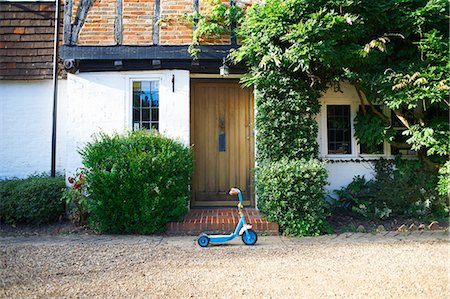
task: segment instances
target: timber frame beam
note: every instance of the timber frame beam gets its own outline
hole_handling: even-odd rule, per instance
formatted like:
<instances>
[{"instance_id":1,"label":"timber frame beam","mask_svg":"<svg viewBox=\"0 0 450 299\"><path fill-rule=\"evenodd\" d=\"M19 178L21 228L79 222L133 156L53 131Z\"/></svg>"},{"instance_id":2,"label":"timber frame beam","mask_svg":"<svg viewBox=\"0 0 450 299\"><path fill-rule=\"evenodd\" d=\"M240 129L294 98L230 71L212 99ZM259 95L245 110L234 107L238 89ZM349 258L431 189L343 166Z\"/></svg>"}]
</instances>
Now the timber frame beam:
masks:
<instances>
[{"instance_id":1,"label":"timber frame beam","mask_svg":"<svg viewBox=\"0 0 450 299\"><path fill-rule=\"evenodd\" d=\"M141 46L127 46L123 45L113 46L73 46L63 45L60 49L60 55L62 59L89 60L115 60L120 59L124 60L143 59L162 59L185 60L192 60L192 56L188 51L188 45L163 45ZM201 45L200 47L201 51L199 57L200 60L218 60L222 61L223 57L228 54L230 50L237 47L232 45Z\"/></svg>"},{"instance_id":2,"label":"timber frame beam","mask_svg":"<svg viewBox=\"0 0 450 299\"><path fill-rule=\"evenodd\" d=\"M80 31L83 26L90 8L91 8L94 0L80 0L79 6L78 6L73 25L72 22L72 18L73 0L65 0L64 11L64 36L63 40L65 45L77 44Z\"/></svg>"}]
</instances>

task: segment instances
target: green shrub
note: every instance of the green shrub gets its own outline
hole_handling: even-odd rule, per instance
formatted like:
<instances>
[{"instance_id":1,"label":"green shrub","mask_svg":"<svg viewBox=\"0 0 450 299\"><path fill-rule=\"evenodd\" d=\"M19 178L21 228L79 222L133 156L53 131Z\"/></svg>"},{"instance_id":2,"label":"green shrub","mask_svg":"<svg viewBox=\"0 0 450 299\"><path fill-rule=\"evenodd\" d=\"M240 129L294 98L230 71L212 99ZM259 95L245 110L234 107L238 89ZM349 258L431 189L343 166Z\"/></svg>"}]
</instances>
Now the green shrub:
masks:
<instances>
[{"instance_id":1,"label":"green shrub","mask_svg":"<svg viewBox=\"0 0 450 299\"><path fill-rule=\"evenodd\" d=\"M109 136L102 134L92 142L88 143L81 152L84 164L89 170L86 174L86 180L88 192L89 220L90 224L100 232L123 233L152 233L164 230L166 223L177 220L186 212L190 194L189 185L193 166L191 151L179 142L162 136L144 132L135 132L124 135L117 135Z\"/></svg>"},{"instance_id":2,"label":"green shrub","mask_svg":"<svg viewBox=\"0 0 450 299\"><path fill-rule=\"evenodd\" d=\"M327 214L324 207L325 192L324 187L326 185L327 173L322 162L315 160L294 160L282 159L275 162L267 162L259 165L257 171L257 182L256 189L258 201L258 206L267 216L269 220L278 222L282 231L288 235L318 235L322 233L330 231L330 227L326 220Z\"/></svg>"},{"instance_id":3,"label":"green shrub","mask_svg":"<svg viewBox=\"0 0 450 299\"><path fill-rule=\"evenodd\" d=\"M349 207L354 214L367 218L375 218L382 219L394 216L422 218L432 216L445 216L448 212L448 206L447 197L438 193L436 189L438 182L438 174L436 170L428 168L419 160L407 160L398 158L394 161L382 159L375 162L375 168L376 174L374 179L367 181L362 177L355 177L352 183L336 192L340 199L337 204L340 206Z\"/></svg>"},{"instance_id":4,"label":"green shrub","mask_svg":"<svg viewBox=\"0 0 450 299\"><path fill-rule=\"evenodd\" d=\"M64 203L62 199L62 195L65 185L63 177L50 177L43 175L29 177L25 179L13 179L0 181L0 221L6 223L12 224L17 223L41 224L55 222L64 214Z\"/></svg>"}]
</instances>

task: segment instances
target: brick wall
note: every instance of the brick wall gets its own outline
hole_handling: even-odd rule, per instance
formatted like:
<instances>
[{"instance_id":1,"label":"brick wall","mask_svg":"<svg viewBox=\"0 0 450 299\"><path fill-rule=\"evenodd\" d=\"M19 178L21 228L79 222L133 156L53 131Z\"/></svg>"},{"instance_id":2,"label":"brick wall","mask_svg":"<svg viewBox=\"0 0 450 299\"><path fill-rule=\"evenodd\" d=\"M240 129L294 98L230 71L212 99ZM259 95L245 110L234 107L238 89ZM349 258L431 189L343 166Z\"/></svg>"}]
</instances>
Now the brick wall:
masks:
<instances>
[{"instance_id":1,"label":"brick wall","mask_svg":"<svg viewBox=\"0 0 450 299\"><path fill-rule=\"evenodd\" d=\"M123 0L122 43L125 45L151 45L153 32L154 18L155 0ZM192 26L184 16L193 12L193 0L160 0L160 12L159 43L164 45L175 44L190 44L192 40ZM116 0L95 0L90 9L83 27L79 35L78 44L83 45L111 45L115 43L114 32L114 26L116 14ZM201 41L201 43L208 44L230 44L230 34L225 34L219 37L209 38ZM211 6L207 0L199 0L199 7L201 12L204 12ZM73 0L72 15L72 23L74 22L76 13L80 0ZM246 2L254 2L258 0L246 0ZM229 0L221 0L225 3L229 3Z\"/></svg>"},{"instance_id":2,"label":"brick wall","mask_svg":"<svg viewBox=\"0 0 450 299\"><path fill-rule=\"evenodd\" d=\"M213 37L203 38L200 39L200 44L230 44L230 40L231 38L230 34L221 34L223 35ZM207 14L208 14L209 9L210 10L212 6L210 2L206 1L202 1L200 0L199 7L200 13ZM230 1L228 0L221 0L221 2L229 5Z\"/></svg>"},{"instance_id":3,"label":"brick wall","mask_svg":"<svg viewBox=\"0 0 450 299\"><path fill-rule=\"evenodd\" d=\"M183 16L186 14L193 12L193 0L161 0L161 15L160 38L160 44L190 44L192 40L192 26Z\"/></svg>"},{"instance_id":4,"label":"brick wall","mask_svg":"<svg viewBox=\"0 0 450 299\"><path fill-rule=\"evenodd\" d=\"M111 45L115 44L114 28L116 9L116 0L97 0L93 2L79 36L78 44L82 45L89 44ZM129 2L125 0L124 3Z\"/></svg>"},{"instance_id":5,"label":"brick wall","mask_svg":"<svg viewBox=\"0 0 450 299\"><path fill-rule=\"evenodd\" d=\"M124 0L123 11L123 44L140 45L147 45L152 44L152 40L154 17L155 0Z\"/></svg>"}]
</instances>

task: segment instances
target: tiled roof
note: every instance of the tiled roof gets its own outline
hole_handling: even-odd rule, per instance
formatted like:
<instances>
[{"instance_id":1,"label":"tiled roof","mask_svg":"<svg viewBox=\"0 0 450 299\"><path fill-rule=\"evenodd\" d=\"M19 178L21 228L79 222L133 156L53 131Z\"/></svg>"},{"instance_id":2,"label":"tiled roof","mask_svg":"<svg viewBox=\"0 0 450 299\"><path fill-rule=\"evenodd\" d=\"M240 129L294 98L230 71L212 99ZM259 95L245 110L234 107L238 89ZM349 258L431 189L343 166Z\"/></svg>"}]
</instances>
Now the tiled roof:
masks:
<instances>
[{"instance_id":1,"label":"tiled roof","mask_svg":"<svg viewBox=\"0 0 450 299\"><path fill-rule=\"evenodd\" d=\"M0 79L5 80L31 80L48 79L52 78L54 27L54 20L55 2L0 2Z\"/></svg>"}]
</instances>

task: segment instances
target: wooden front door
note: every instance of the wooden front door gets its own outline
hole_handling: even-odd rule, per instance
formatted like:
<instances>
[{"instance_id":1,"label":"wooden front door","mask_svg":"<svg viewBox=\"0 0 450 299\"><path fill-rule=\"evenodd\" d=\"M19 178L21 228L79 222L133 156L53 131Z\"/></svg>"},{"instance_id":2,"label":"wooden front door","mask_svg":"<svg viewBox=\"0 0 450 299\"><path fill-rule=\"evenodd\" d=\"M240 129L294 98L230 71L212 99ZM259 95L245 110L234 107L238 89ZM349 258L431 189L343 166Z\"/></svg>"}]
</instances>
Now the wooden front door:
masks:
<instances>
[{"instance_id":1,"label":"wooden front door","mask_svg":"<svg viewBox=\"0 0 450 299\"><path fill-rule=\"evenodd\" d=\"M254 115L254 102L252 89L248 88L243 89L236 80L225 79L219 80L193 80L191 84L191 142L193 146L195 163L193 181L193 195L192 206L223 206L236 205L236 198L232 198L227 194L231 187L238 187L242 192L245 205L254 205L254 199L252 171L254 167L254 135L253 131Z\"/></svg>"}]
</instances>

